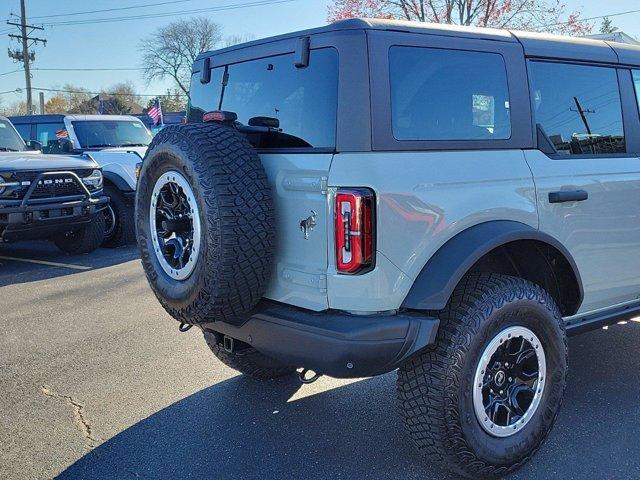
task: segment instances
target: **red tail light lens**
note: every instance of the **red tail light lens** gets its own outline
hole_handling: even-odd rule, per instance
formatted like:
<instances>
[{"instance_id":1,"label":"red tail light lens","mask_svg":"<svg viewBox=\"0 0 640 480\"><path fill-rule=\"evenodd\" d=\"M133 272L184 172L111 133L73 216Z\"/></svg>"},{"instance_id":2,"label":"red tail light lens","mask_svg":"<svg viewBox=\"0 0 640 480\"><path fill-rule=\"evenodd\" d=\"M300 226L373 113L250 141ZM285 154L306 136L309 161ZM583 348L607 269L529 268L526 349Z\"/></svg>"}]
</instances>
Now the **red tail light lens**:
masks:
<instances>
[{"instance_id":1,"label":"red tail light lens","mask_svg":"<svg viewBox=\"0 0 640 480\"><path fill-rule=\"evenodd\" d=\"M336 222L335 226L336 240L336 260L338 273L351 274L364 273L373 269L375 262L375 197L371 190L363 188L351 188L349 189L339 189L336 196L335 215Z\"/></svg>"}]
</instances>

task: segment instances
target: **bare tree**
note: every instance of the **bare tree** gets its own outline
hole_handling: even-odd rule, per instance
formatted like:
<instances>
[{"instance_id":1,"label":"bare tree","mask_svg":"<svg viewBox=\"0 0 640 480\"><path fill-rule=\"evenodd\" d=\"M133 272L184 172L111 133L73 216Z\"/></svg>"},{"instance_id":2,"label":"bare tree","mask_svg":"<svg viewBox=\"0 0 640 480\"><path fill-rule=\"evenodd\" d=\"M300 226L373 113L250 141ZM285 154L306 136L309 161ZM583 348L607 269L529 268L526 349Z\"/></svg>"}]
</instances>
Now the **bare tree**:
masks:
<instances>
[{"instance_id":1,"label":"bare tree","mask_svg":"<svg viewBox=\"0 0 640 480\"><path fill-rule=\"evenodd\" d=\"M236 34L225 37L223 41L223 46L228 47L247 42L254 40L255 36L251 34Z\"/></svg>"},{"instance_id":2,"label":"bare tree","mask_svg":"<svg viewBox=\"0 0 640 480\"><path fill-rule=\"evenodd\" d=\"M142 110L143 98L135 94L135 87L131 81L126 81L111 86L104 89L100 92L98 103L102 105L102 113L107 114L125 114L140 113Z\"/></svg>"},{"instance_id":3,"label":"bare tree","mask_svg":"<svg viewBox=\"0 0 640 480\"><path fill-rule=\"evenodd\" d=\"M213 49L223 42L222 27L206 18L200 17L194 17L189 19L175 21L161 28L155 33L142 41L139 48L142 54L143 77L149 82L155 80L169 78L173 79L180 90L188 95L192 65L199 53Z\"/></svg>"},{"instance_id":4,"label":"bare tree","mask_svg":"<svg viewBox=\"0 0 640 480\"><path fill-rule=\"evenodd\" d=\"M27 106L25 101L18 101L12 103L7 106L2 108L1 113L6 116L21 115L27 115Z\"/></svg>"},{"instance_id":5,"label":"bare tree","mask_svg":"<svg viewBox=\"0 0 640 480\"><path fill-rule=\"evenodd\" d=\"M329 20L333 21L347 18L362 17L393 18L428 22L499 28L506 28L583 35L590 32L593 27L590 23L581 20L578 13L566 13L566 6L559 0L334 0L329 9Z\"/></svg>"}]
</instances>

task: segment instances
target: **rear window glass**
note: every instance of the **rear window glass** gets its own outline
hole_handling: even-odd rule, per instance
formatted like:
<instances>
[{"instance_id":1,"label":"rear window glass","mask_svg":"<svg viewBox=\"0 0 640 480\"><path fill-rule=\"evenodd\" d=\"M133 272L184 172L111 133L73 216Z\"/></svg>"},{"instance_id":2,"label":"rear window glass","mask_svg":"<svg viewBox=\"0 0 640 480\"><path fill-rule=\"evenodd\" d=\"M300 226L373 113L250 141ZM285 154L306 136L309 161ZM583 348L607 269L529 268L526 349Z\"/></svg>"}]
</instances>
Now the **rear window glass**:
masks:
<instances>
[{"instance_id":1,"label":"rear window glass","mask_svg":"<svg viewBox=\"0 0 640 480\"><path fill-rule=\"evenodd\" d=\"M281 131L262 139L259 146L263 148L298 148L302 147L335 148L338 78L338 53L332 48L311 50L308 68L295 68L295 55L289 54L228 65L227 85L222 88L214 82L222 82L224 66L213 69L210 84L201 87L198 74L194 75L189 121L201 121L203 113L218 109L235 112L239 122L245 125L260 123L257 117L266 117L278 120Z\"/></svg>"},{"instance_id":2,"label":"rear window glass","mask_svg":"<svg viewBox=\"0 0 640 480\"><path fill-rule=\"evenodd\" d=\"M393 136L399 140L480 140L507 139L511 137L510 107L505 62L500 54L414 47L391 47L389 55Z\"/></svg>"},{"instance_id":3,"label":"rear window glass","mask_svg":"<svg viewBox=\"0 0 640 480\"><path fill-rule=\"evenodd\" d=\"M581 65L539 62L530 62L532 99L536 123L540 124L560 155L603 155L625 153L625 142L621 102L616 71L615 68Z\"/></svg>"}]
</instances>

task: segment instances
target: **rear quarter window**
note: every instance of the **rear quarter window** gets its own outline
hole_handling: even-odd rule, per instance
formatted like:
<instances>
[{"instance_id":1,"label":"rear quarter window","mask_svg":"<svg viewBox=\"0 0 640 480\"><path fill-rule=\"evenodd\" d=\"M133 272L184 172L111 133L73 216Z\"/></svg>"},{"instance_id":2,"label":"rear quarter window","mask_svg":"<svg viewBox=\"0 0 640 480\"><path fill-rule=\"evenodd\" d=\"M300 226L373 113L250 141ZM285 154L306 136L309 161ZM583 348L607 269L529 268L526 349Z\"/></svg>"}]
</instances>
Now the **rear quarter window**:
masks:
<instances>
[{"instance_id":1,"label":"rear quarter window","mask_svg":"<svg viewBox=\"0 0 640 480\"><path fill-rule=\"evenodd\" d=\"M62 151L56 133L57 132L66 128L63 122L57 123L36 124L36 138L42 145L42 149L43 153L61 153Z\"/></svg>"},{"instance_id":2,"label":"rear quarter window","mask_svg":"<svg viewBox=\"0 0 640 480\"><path fill-rule=\"evenodd\" d=\"M31 124L21 124L15 125L14 123L14 126L20 135L25 141L28 140L32 140L31 135Z\"/></svg>"},{"instance_id":3,"label":"rear quarter window","mask_svg":"<svg viewBox=\"0 0 640 480\"><path fill-rule=\"evenodd\" d=\"M403 46L390 47L389 54L392 122L393 134L397 140L502 140L511 138L510 103L505 62L500 54L492 53Z\"/></svg>"},{"instance_id":4,"label":"rear quarter window","mask_svg":"<svg viewBox=\"0 0 640 480\"><path fill-rule=\"evenodd\" d=\"M294 54L287 54L239 63L213 69L210 83L204 86L199 83L199 74L195 74L192 80L192 94L189 121L201 121L203 113L218 109L235 112L240 123L248 125L252 118L263 117L276 118L279 122L281 133L265 136L260 141L260 148L335 148L338 82L338 53L333 47L311 50L308 68L296 68ZM221 86L225 67L227 71L227 85Z\"/></svg>"}]
</instances>

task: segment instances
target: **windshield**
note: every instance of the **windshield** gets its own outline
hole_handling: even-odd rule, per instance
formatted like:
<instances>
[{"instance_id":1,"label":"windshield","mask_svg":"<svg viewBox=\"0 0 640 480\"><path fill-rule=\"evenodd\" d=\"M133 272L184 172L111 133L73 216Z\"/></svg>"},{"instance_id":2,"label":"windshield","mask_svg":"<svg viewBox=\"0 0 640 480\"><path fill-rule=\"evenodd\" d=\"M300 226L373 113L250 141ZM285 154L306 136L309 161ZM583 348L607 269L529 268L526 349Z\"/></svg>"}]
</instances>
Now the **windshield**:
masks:
<instances>
[{"instance_id":1,"label":"windshield","mask_svg":"<svg viewBox=\"0 0 640 480\"><path fill-rule=\"evenodd\" d=\"M11 123L5 120L0 120L0 151L21 151L25 150L25 145L21 137L17 133L13 127Z\"/></svg>"},{"instance_id":2,"label":"windshield","mask_svg":"<svg viewBox=\"0 0 640 480\"><path fill-rule=\"evenodd\" d=\"M85 120L72 122L73 128L81 148L94 148L111 147L134 146L148 146L152 139L151 135L140 121L118 120Z\"/></svg>"}]
</instances>

